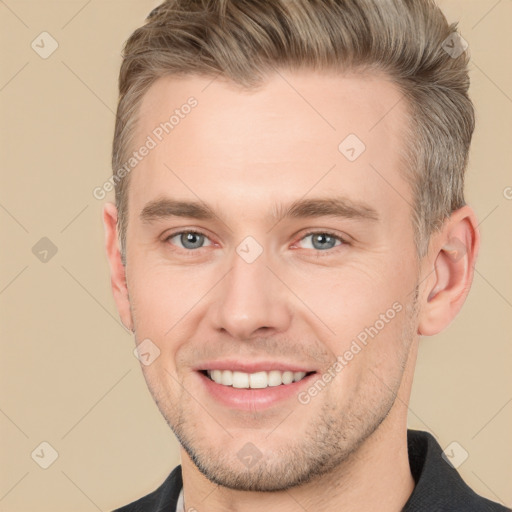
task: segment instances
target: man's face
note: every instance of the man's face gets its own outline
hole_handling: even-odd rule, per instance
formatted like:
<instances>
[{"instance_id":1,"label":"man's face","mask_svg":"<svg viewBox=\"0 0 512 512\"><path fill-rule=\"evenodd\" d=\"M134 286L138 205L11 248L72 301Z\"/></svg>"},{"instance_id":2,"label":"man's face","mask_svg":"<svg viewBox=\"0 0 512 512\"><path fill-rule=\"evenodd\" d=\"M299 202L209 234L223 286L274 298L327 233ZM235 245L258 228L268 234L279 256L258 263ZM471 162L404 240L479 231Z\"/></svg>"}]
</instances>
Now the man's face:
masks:
<instances>
[{"instance_id":1,"label":"man's face","mask_svg":"<svg viewBox=\"0 0 512 512\"><path fill-rule=\"evenodd\" d=\"M127 243L127 283L137 342L149 339L161 352L151 364L142 366L148 386L164 416L189 456L208 479L228 487L247 490L277 490L305 482L342 464L385 420L401 422L394 415L405 368L414 365L409 350L418 333L414 303L418 274L411 218L412 193L401 175L407 115L398 91L380 76L279 73L257 91L243 91L223 81L196 77L159 79L147 93L143 101L134 149L140 147L150 135L158 143L131 173ZM198 101L159 142L153 131L192 96ZM172 206L164 201L192 202L211 210L212 216L194 215L197 209ZM308 201L292 215L285 215L292 205ZM283 384L291 376L278 371L294 371L295 383ZM213 376L226 384L211 381L207 370L217 370ZM249 384L265 387L244 389Z\"/></svg>"}]
</instances>

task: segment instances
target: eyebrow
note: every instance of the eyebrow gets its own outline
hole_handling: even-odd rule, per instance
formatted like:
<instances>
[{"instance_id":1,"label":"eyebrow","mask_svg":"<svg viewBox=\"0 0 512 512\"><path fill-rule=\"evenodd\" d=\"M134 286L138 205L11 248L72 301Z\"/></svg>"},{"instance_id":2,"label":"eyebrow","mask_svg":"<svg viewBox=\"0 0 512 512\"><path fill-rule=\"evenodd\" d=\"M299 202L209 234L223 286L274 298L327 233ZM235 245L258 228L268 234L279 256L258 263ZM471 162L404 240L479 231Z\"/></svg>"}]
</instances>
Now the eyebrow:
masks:
<instances>
[{"instance_id":1,"label":"eyebrow","mask_svg":"<svg viewBox=\"0 0 512 512\"><path fill-rule=\"evenodd\" d=\"M362 220L379 221L379 216L376 210L368 205L341 197L323 198L301 199L295 201L288 205L281 204L274 204L267 218L271 221L280 221L285 218L309 218L329 216ZM141 222L150 223L172 217L183 217L201 220L211 220L218 218L213 209L204 202L175 200L170 198L161 198L149 202L145 205L140 214Z\"/></svg>"}]
</instances>

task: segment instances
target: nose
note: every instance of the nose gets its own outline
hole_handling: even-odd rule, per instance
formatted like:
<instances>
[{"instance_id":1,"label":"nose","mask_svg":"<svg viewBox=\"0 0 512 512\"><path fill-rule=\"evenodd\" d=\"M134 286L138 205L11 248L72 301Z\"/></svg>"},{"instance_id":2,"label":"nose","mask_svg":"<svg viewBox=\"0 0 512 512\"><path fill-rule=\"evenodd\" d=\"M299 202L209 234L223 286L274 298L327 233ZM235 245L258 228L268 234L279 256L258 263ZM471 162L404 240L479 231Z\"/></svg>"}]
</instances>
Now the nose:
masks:
<instances>
[{"instance_id":1,"label":"nose","mask_svg":"<svg viewBox=\"0 0 512 512\"><path fill-rule=\"evenodd\" d=\"M292 317L289 300L290 293L281 280L276 277L276 269L268 269L268 259L265 251L254 261L248 262L234 250L230 270L217 288L217 293L210 309L216 329L230 334L233 338L241 340L250 340L252 337L287 331Z\"/></svg>"}]
</instances>

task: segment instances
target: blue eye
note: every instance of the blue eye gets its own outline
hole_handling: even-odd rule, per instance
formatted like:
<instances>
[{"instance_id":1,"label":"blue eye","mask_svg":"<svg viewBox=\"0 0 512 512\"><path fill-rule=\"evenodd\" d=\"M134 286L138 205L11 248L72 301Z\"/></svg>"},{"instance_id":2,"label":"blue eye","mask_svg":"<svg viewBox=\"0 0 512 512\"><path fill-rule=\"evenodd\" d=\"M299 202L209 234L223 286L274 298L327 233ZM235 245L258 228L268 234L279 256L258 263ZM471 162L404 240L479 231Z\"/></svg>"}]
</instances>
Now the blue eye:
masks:
<instances>
[{"instance_id":1,"label":"blue eye","mask_svg":"<svg viewBox=\"0 0 512 512\"><path fill-rule=\"evenodd\" d=\"M203 243L209 239L204 235L198 232L192 231L183 231L181 232L175 233L166 238L166 241L169 241L175 245L178 245L174 242L171 241L176 238L183 249L193 250L198 249L203 247ZM211 243L206 244L211 246Z\"/></svg>"},{"instance_id":2,"label":"blue eye","mask_svg":"<svg viewBox=\"0 0 512 512\"><path fill-rule=\"evenodd\" d=\"M318 250L323 251L331 249L335 247L344 243L344 240L340 237L331 233L318 231L319 232L312 232L305 235L301 240L302 241L306 239L311 237L310 247L305 248Z\"/></svg>"}]
</instances>

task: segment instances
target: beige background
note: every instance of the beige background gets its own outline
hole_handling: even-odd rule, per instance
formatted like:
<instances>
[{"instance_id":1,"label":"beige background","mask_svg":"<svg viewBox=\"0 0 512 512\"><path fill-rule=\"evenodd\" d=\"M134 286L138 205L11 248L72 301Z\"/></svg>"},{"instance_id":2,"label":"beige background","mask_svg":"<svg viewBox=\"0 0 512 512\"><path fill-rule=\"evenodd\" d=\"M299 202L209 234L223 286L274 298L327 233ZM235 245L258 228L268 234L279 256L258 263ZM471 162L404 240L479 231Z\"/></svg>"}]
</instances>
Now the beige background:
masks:
<instances>
[{"instance_id":1,"label":"beige background","mask_svg":"<svg viewBox=\"0 0 512 512\"><path fill-rule=\"evenodd\" d=\"M102 204L91 193L108 178L117 91L117 78L122 43L158 2L151 0L28 1L0 0L2 59L0 77L2 186L0 192L1 260L0 289L1 339L0 410L1 454L0 475L0 511L108 511L154 490L179 461L177 442L150 397L133 352L134 341L120 324L110 290L108 269L103 247ZM440 3L450 20L459 20L463 36L469 41L472 57L472 94L479 116L467 181L467 196L481 221L483 243L472 292L461 314L443 334L422 340L410 409L409 426L433 432L443 448L456 440L470 455L458 470L478 493L512 507L512 265L512 201L505 197L512 186L512 75L510 68L512 0L444 0ZM49 32L60 46L48 59L42 59L30 46L43 30ZM47 469L40 468L30 455L45 440L58 452L58 459ZM39 260L31 249L45 236L59 249L46 263Z\"/></svg>"}]
</instances>

